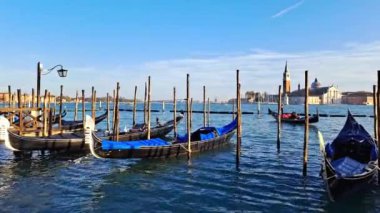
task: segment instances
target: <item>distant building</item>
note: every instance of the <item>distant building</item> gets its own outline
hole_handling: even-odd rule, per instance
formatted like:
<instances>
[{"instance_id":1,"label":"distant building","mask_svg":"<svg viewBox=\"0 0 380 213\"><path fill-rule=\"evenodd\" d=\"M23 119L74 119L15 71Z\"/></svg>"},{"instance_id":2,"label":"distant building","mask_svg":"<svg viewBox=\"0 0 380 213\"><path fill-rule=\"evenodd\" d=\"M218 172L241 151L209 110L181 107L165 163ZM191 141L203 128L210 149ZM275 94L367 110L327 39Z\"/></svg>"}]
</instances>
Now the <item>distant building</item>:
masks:
<instances>
[{"instance_id":1,"label":"distant building","mask_svg":"<svg viewBox=\"0 0 380 213\"><path fill-rule=\"evenodd\" d=\"M339 90L335 86L321 87L321 83L316 78L312 84L311 83L311 87L309 91L309 101L308 99L309 104L337 104L341 103L341 94ZM304 99L305 93L305 89L301 89L299 84L297 90L290 93L289 98L289 103L292 104L304 104L305 98Z\"/></svg>"},{"instance_id":2,"label":"distant building","mask_svg":"<svg viewBox=\"0 0 380 213\"><path fill-rule=\"evenodd\" d=\"M9 97L8 92L0 92L0 102L8 102L9 101Z\"/></svg>"},{"instance_id":3,"label":"distant building","mask_svg":"<svg viewBox=\"0 0 380 213\"><path fill-rule=\"evenodd\" d=\"M371 92L359 91L357 92L346 92L342 93L342 103L344 104L363 105L373 105L373 93Z\"/></svg>"}]
</instances>

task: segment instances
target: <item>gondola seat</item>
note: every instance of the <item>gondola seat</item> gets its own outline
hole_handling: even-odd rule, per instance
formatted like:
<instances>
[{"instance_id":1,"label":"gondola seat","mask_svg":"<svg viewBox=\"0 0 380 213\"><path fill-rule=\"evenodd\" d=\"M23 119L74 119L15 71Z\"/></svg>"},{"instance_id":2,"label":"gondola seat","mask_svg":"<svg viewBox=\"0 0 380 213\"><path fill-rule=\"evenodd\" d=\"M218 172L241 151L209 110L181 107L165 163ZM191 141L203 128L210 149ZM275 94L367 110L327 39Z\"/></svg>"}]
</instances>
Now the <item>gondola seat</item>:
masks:
<instances>
[{"instance_id":1,"label":"gondola seat","mask_svg":"<svg viewBox=\"0 0 380 213\"><path fill-rule=\"evenodd\" d=\"M341 177L348 177L357 175L362 173L365 172L365 169L367 165L366 163L361 163L349 157L345 157L332 161L331 163L335 170L337 175Z\"/></svg>"}]
</instances>

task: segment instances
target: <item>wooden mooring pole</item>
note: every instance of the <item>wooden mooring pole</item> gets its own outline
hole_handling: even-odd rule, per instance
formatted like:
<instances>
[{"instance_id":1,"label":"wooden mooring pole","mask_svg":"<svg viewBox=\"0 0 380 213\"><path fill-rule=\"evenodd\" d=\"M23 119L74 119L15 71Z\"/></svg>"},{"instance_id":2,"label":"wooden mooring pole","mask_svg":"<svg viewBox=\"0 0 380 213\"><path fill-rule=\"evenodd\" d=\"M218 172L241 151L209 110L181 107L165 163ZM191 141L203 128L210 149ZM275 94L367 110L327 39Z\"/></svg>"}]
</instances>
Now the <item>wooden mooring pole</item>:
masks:
<instances>
[{"instance_id":1,"label":"wooden mooring pole","mask_svg":"<svg viewBox=\"0 0 380 213\"><path fill-rule=\"evenodd\" d=\"M74 121L78 120L77 119L78 111L78 91L76 91L75 105L74 116Z\"/></svg>"},{"instance_id":2,"label":"wooden mooring pole","mask_svg":"<svg viewBox=\"0 0 380 213\"><path fill-rule=\"evenodd\" d=\"M9 84L8 86L8 99L9 97L8 103L8 107L11 108L12 96L11 90L11 86Z\"/></svg>"},{"instance_id":3,"label":"wooden mooring pole","mask_svg":"<svg viewBox=\"0 0 380 213\"><path fill-rule=\"evenodd\" d=\"M377 90L376 85L373 85L373 107L374 123L374 137L377 141L378 140L377 131L377 124L378 126L377 119L377 103L378 105L377 100Z\"/></svg>"},{"instance_id":4,"label":"wooden mooring pole","mask_svg":"<svg viewBox=\"0 0 380 213\"><path fill-rule=\"evenodd\" d=\"M206 88L207 87L203 86L203 125L205 128L207 123L206 118Z\"/></svg>"},{"instance_id":5,"label":"wooden mooring pole","mask_svg":"<svg viewBox=\"0 0 380 213\"><path fill-rule=\"evenodd\" d=\"M35 106L35 91L33 87L32 90L32 101L31 99L32 102L31 104L33 109Z\"/></svg>"},{"instance_id":6,"label":"wooden mooring pole","mask_svg":"<svg viewBox=\"0 0 380 213\"><path fill-rule=\"evenodd\" d=\"M109 133L110 129L110 124L109 113L110 109L109 111L110 108L109 101L110 100L109 93L107 93L106 101L106 105L107 109L106 108L107 112L107 118L106 116L107 122L107 130Z\"/></svg>"},{"instance_id":7,"label":"wooden mooring pole","mask_svg":"<svg viewBox=\"0 0 380 213\"><path fill-rule=\"evenodd\" d=\"M177 132L177 128L176 113L176 89L177 88L173 87L173 122L174 120L173 127L174 137L176 140Z\"/></svg>"},{"instance_id":8,"label":"wooden mooring pole","mask_svg":"<svg viewBox=\"0 0 380 213\"><path fill-rule=\"evenodd\" d=\"M137 86L135 86L134 95L133 110L133 120L132 125L135 126L136 124L136 109L137 105L136 107L137 90Z\"/></svg>"},{"instance_id":9,"label":"wooden mooring pole","mask_svg":"<svg viewBox=\"0 0 380 213\"><path fill-rule=\"evenodd\" d=\"M379 126L380 120L380 88L380 70L378 70L377 73L377 94L376 92L377 98L376 97L377 101L377 137L380 138L380 124ZM377 141L378 149L378 153L380 153L380 142L378 139ZM380 165L380 154L378 154L378 165ZM378 174L378 183L380 183L380 178Z\"/></svg>"},{"instance_id":10,"label":"wooden mooring pole","mask_svg":"<svg viewBox=\"0 0 380 213\"><path fill-rule=\"evenodd\" d=\"M22 100L21 93L21 89L17 89L18 104L19 112L19 128L20 126L19 134L22 135L23 135L23 116L24 118L23 114L23 110L21 110L22 108L22 103L20 102L22 102L21 98Z\"/></svg>"},{"instance_id":11,"label":"wooden mooring pole","mask_svg":"<svg viewBox=\"0 0 380 213\"><path fill-rule=\"evenodd\" d=\"M239 70L237 70L236 73L236 96L237 118L237 132L236 151L236 167L238 168L240 163L241 147L241 117L240 106L241 108L240 101L240 83Z\"/></svg>"},{"instance_id":12,"label":"wooden mooring pole","mask_svg":"<svg viewBox=\"0 0 380 213\"><path fill-rule=\"evenodd\" d=\"M147 106L148 110L147 115L147 127L148 131L147 134L147 138L148 140L151 139L151 78L152 77L148 76L148 99Z\"/></svg>"},{"instance_id":13,"label":"wooden mooring pole","mask_svg":"<svg viewBox=\"0 0 380 213\"><path fill-rule=\"evenodd\" d=\"M47 111L47 96L48 92L45 88L44 100L43 107L43 135L45 138L48 134L47 131L48 126L47 125L48 118Z\"/></svg>"},{"instance_id":14,"label":"wooden mooring pole","mask_svg":"<svg viewBox=\"0 0 380 213\"><path fill-rule=\"evenodd\" d=\"M119 121L120 123L119 116L120 118L119 111L119 91L120 89L119 82L117 82L116 95L115 112L116 110L115 115L114 129L113 132L114 136L114 140L118 141L119 139Z\"/></svg>"},{"instance_id":15,"label":"wooden mooring pole","mask_svg":"<svg viewBox=\"0 0 380 213\"><path fill-rule=\"evenodd\" d=\"M144 124L147 124L147 118L146 113L147 109L146 105L147 99L147 84L145 81L145 85L144 98L144 115L143 113L144 117Z\"/></svg>"},{"instance_id":16,"label":"wooden mooring pole","mask_svg":"<svg viewBox=\"0 0 380 213\"><path fill-rule=\"evenodd\" d=\"M279 85L278 92L278 104L277 121L277 151L280 152L280 146L281 130L281 124L282 108L282 96L281 91L282 87L283 86Z\"/></svg>"},{"instance_id":17,"label":"wooden mooring pole","mask_svg":"<svg viewBox=\"0 0 380 213\"><path fill-rule=\"evenodd\" d=\"M309 113L308 100L309 96L308 77L308 72L306 69L305 74L305 101L304 105L305 115L305 119L304 138L304 143L303 162L303 176L306 176L307 174L308 153L308 149L309 131Z\"/></svg>"},{"instance_id":18,"label":"wooden mooring pole","mask_svg":"<svg viewBox=\"0 0 380 213\"><path fill-rule=\"evenodd\" d=\"M82 121L84 124L85 120L85 90L82 90Z\"/></svg>"},{"instance_id":19,"label":"wooden mooring pole","mask_svg":"<svg viewBox=\"0 0 380 213\"><path fill-rule=\"evenodd\" d=\"M95 102L94 104L95 100L95 91L94 86L92 86L92 90L91 101L91 112L92 118L95 122L95 116L96 118L95 113Z\"/></svg>"},{"instance_id":20,"label":"wooden mooring pole","mask_svg":"<svg viewBox=\"0 0 380 213\"><path fill-rule=\"evenodd\" d=\"M188 155L188 159L191 159L191 127L190 122L191 124L190 104L190 77L188 73L187 75L186 92L186 98L187 120L187 136L188 146L187 151Z\"/></svg>"},{"instance_id":21,"label":"wooden mooring pole","mask_svg":"<svg viewBox=\"0 0 380 213\"><path fill-rule=\"evenodd\" d=\"M62 107L63 103L63 99L62 101L63 97L63 85L61 85L60 88L60 100L59 115L59 128L61 131L62 134L62 113L63 105Z\"/></svg>"}]
</instances>

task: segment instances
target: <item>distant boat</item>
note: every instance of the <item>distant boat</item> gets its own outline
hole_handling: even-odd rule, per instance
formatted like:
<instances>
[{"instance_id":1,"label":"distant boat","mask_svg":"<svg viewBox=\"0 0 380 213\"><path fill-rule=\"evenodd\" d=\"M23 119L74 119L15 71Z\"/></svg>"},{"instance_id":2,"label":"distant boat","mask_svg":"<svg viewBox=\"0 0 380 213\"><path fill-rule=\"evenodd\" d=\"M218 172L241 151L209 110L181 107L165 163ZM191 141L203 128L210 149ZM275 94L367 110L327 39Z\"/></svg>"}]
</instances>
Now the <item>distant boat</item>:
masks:
<instances>
[{"instance_id":1,"label":"distant boat","mask_svg":"<svg viewBox=\"0 0 380 213\"><path fill-rule=\"evenodd\" d=\"M305 117L303 116L298 116L296 113L295 115L291 113L284 113L282 114L281 115L281 122L287 123L298 124L304 124L305 122ZM319 114L317 111L317 114L309 117L309 123L315 123L319 121ZM275 112L268 108L268 113L272 115L277 121L278 118L278 113Z\"/></svg>"},{"instance_id":2,"label":"distant boat","mask_svg":"<svg viewBox=\"0 0 380 213\"><path fill-rule=\"evenodd\" d=\"M362 188L368 188L368 183L372 181L376 173L377 169L378 148L376 142L364 128L363 126L356 121L350 112L348 112L347 120L343 128L338 135L332 142L325 145L322 134L318 132L320 143L320 149L323 158L322 163L322 176L326 184L327 191L331 201L335 201Z\"/></svg>"}]
</instances>

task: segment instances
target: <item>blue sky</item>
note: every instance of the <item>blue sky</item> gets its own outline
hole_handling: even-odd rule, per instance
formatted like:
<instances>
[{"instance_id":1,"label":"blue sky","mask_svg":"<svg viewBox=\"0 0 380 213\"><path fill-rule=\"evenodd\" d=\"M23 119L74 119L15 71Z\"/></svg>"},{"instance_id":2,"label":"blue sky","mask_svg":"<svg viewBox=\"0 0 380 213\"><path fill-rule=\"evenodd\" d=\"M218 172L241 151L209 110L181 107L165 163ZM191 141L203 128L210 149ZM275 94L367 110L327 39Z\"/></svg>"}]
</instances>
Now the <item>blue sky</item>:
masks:
<instances>
[{"instance_id":1,"label":"blue sky","mask_svg":"<svg viewBox=\"0 0 380 213\"><path fill-rule=\"evenodd\" d=\"M241 69L242 85L243 91L251 90L275 92L281 81L285 60L288 60L294 89L303 80L303 70L308 69L310 73L310 78L318 77L323 85L335 84L342 90L371 90L371 85L375 83L376 70L380 68L380 2L375 0L360 1L342 0L331 1L327 0L268 0L264 1L244 0L239 1L221 0L110 0L106 1L94 0L0 0L0 45L3 49L0 53L0 89L4 90L8 84L29 92L36 83L36 62L41 61L47 68L62 63L69 71L69 76L65 79L61 79L55 74L43 76L42 87L57 93L60 84L64 84L67 95L74 95L76 90L85 89L90 92L91 86L95 86L101 96L110 91L116 86L116 81L120 81L123 96L132 97L134 85L138 85L141 98L143 85L148 75L152 76L153 99L171 98L172 86L178 87L179 95L184 96L186 77L186 73L191 73L192 95L195 99L200 99L203 85L207 86L211 98L225 99L234 96L234 78L236 69Z\"/></svg>"}]
</instances>

